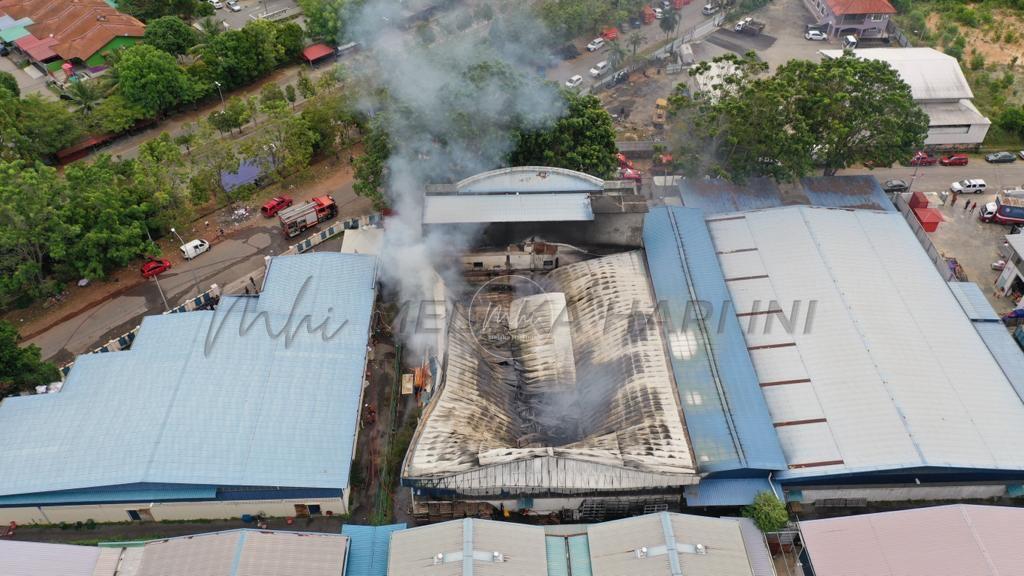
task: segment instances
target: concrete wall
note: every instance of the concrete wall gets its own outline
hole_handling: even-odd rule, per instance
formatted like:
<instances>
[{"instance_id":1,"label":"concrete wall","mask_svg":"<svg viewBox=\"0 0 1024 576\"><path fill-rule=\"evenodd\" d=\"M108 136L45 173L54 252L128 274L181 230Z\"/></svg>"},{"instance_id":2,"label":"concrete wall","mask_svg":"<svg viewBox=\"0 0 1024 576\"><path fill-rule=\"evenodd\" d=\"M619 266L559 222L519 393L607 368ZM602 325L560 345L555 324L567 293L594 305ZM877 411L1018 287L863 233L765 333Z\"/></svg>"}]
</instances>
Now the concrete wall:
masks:
<instances>
[{"instance_id":1,"label":"concrete wall","mask_svg":"<svg viewBox=\"0 0 1024 576\"><path fill-rule=\"evenodd\" d=\"M549 241L590 246L602 245L629 248L642 248L642 226L645 213L622 213L620 214L595 214L595 220L590 222L530 223L499 223L489 225L484 232L481 245L498 246L517 243L533 238Z\"/></svg>"},{"instance_id":2,"label":"concrete wall","mask_svg":"<svg viewBox=\"0 0 1024 576\"><path fill-rule=\"evenodd\" d=\"M967 133L959 132L943 132L941 126L931 126L925 141L925 146L978 146L983 142L990 126L989 124L971 124Z\"/></svg>"},{"instance_id":3,"label":"concrete wall","mask_svg":"<svg viewBox=\"0 0 1024 576\"><path fill-rule=\"evenodd\" d=\"M0 508L0 525L5 525L12 521L22 524L55 524L61 522L76 522L91 519L97 522L125 522L130 520L127 510L149 510L155 521L167 520L218 519L236 518L246 514L262 512L271 517L295 516L295 504L320 504L322 512L332 511L335 515L347 513L348 492L342 498L320 498L281 500L224 501L161 503L130 503L12 508Z\"/></svg>"},{"instance_id":4,"label":"concrete wall","mask_svg":"<svg viewBox=\"0 0 1024 576\"><path fill-rule=\"evenodd\" d=\"M805 504L811 504L824 499L865 499L869 502L878 502L924 500L947 500L982 499L1005 496L1007 492L1005 484L959 484L937 485L892 485L873 487L856 486L846 487L813 487L800 490L802 497L799 501ZM795 489L786 488L787 495Z\"/></svg>"}]
</instances>

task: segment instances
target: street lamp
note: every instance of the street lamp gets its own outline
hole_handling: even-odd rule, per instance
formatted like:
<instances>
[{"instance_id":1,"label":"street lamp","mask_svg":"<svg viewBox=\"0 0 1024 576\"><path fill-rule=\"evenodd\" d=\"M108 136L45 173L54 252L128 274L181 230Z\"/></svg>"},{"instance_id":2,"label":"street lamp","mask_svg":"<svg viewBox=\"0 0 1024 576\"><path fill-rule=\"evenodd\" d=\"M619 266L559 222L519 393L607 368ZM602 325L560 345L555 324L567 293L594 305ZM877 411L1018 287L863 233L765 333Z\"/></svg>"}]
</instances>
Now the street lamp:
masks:
<instances>
[{"instance_id":1,"label":"street lamp","mask_svg":"<svg viewBox=\"0 0 1024 576\"><path fill-rule=\"evenodd\" d=\"M165 307L165 311L170 310L165 296L159 283L158 274L157 274L152 276L152 277L155 282L160 296L162 300ZM151 244L153 241L148 226L145 226L148 238Z\"/></svg>"},{"instance_id":2,"label":"street lamp","mask_svg":"<svg viewBox=\"0 0 1024 576\"><path fill-rule=\"evenodd\" d=\"M194 281L196 292L197 290L197 296L202 293L195 271L194 266L191 266L190 269ZM178 235L175 228L171 228L171 232L177 237L183 248L185 244L179 233Z\"/></svg>"},{"instance_id":3,"label":"street lamp","mask_svg":"<svg viewBox=\"0 0 1024 576\"><path fill-rule=\"evenodd\" d=\"M218 81L214 81L214 83L218 89L218 91L220 98L222 102L222 108L226 109L226 105L225 102L221 88L222 84Z\"/></svg>"}]
</instances>

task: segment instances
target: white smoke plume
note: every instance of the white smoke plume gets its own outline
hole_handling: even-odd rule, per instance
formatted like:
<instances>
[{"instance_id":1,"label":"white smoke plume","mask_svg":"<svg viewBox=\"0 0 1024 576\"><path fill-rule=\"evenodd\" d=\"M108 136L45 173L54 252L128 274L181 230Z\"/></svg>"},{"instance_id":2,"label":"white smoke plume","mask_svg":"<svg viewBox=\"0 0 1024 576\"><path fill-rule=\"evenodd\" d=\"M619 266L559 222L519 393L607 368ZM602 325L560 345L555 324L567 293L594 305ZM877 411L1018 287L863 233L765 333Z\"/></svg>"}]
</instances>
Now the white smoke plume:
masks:
<instances>
[{"instance_id":1,"label":"white smoke plume","mask_svg":"<svg viewBox=\"0 0 1024 576\"><path fill-rule=\"evenodd\" d=\"M408 12L389 0L369 0L350 18L345 32L349 39L360 42L376 61L375 69L358 80L368 84L369 93L386 93L386 98L365 102L370 114L384 113L393 150L385 171L386 195L396 214L386 220L381 279L411 311L431 315L418 303L436 300L437 273L442 276L450 292L462 289L461 266L457 257L471 246L479 228L458 226L422 228L421 219L424 190L428 184L458 181L467 176L502 166L514 143L515 127L532 129L550 126L564 111L564 102L555 86L536 73L536 66L549 60L545 28L523 8L512 8L512 14L497 14L491 23L477 22L468 30L447 35L434 25L436 41L426 46L414 29L403 30ZM402 337L416 351L423 351L437 338L423 322L406 322Z\"/></svg>"}]
</instances>

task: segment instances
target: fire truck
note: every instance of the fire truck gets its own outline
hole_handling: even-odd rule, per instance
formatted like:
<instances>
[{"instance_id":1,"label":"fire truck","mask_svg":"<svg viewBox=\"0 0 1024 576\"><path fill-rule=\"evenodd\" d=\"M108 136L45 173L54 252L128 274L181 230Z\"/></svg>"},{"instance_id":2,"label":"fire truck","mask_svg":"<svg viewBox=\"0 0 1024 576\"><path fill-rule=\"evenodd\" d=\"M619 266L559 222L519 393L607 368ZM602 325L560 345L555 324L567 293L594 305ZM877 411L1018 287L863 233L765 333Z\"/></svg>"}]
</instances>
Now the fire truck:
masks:
<instances>
[{"instance_id":1,"label":"fire truck","mask_svg":"<svg viewBox=\"0 0 1024 576\"><path fill-rule=\"evenodd\" d=\"M1024 224L1024 190L1021 190L1019 194L1014 191L1002 191L997 194L994 201L986 204L978 216L982 222L990 222L1009 225L1014 224Z\"/></svg>"},{"instance_id":2,"label":"fire truck","mask_svg":"<svg viewBox=\"0 0 1024 576\"><path fill-rule=\"evenodd\" d=\"M314 227L320 223L333 218L337 216L338 210L333 197L329 195L315 198L311 201L289 207L277 212L284 231L289 238L299 235L308 228Z\"/></svg>"}]
</instances>

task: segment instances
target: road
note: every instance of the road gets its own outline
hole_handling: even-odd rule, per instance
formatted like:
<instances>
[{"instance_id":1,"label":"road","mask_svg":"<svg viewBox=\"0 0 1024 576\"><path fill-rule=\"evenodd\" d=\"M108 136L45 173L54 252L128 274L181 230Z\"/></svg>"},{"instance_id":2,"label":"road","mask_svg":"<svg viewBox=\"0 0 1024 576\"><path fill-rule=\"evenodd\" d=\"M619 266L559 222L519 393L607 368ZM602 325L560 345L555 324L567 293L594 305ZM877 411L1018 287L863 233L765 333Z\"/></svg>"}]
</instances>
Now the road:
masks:
<instances>
[{"instance_id":1,"label":"road","mask_svg":"<svg viewBox=\"0 0 1024 576\"><path fill-rule=\"evenodd\" d=\"M1008 164L990 164L973 155L968 166L950 167L937 166L920 167L917 171L917 177L913 184L913 191L936 192L947 190L952 182L970 178L980 178L986 181L989 191L1024 186L1024 160ZM897 166L887 169L869 170L865 168L854 168L841 171L840 174L873 174L882 182L891 178L899 178L911 183L915 171L914 167Z\"/></svg>"}]
</instances>

